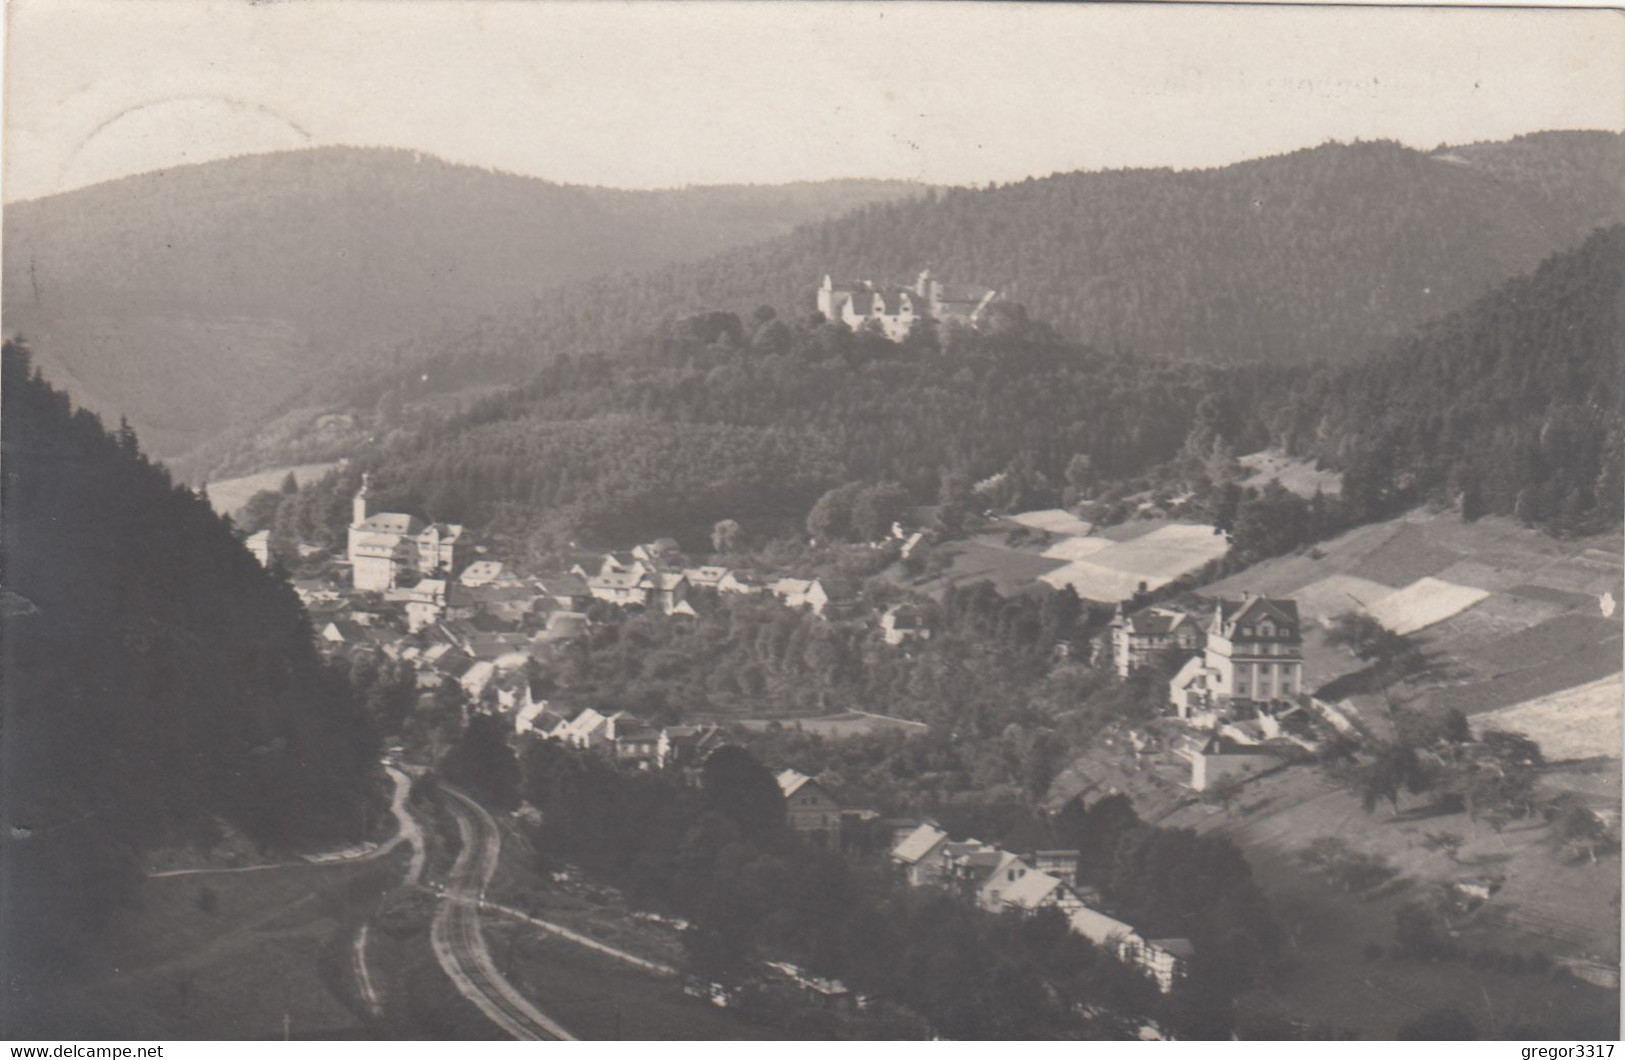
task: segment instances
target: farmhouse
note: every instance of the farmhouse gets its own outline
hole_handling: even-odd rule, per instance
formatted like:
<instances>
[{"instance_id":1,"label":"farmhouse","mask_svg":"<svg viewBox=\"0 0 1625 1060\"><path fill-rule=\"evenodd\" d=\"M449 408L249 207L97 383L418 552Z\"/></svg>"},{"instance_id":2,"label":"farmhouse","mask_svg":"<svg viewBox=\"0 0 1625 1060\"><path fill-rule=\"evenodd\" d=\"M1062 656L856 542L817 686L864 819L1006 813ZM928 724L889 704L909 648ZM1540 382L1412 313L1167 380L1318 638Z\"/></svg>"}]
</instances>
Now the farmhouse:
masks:
<instances>
[{"instance_id":1,"label":"farmhouse","mask_svg":"<svg viewBox=\"0 0 1625 1060\"><path fill-rule=\"evenodd\" d=\"M721 728L715 725L703 726L690 726L679 725L667 727L661 730L656 746L655 761L658 768L681 768L699 764L721 738Z\"/></svg>"},{"instance_id":2,"label":"farmhouse","mask_svg":"<svg viewBox=\"0 0 1625 1060\"><path fill-rule=\"evenodd\" d=\"M483 560L470 564L462 573L458 581L465 587L474 588L490 584L502 576L504 568L502 562Z\"/></svg>"},{"instance_id":3,"label":"farmhouse","mask_svg":"<svg viewBox=\"0 0 1625 1060\"><path fill-rule=\"evenodd\" d=\"M911 640L923 640L931 638L931 630L924 620L918 608L908 604L899 604L888 608L882 615L880 622L883 640L889 645L897 646Z\"/></svg>"},{"instance_id":4,"label":"farmhouse","mask_svg":"<svg viewBox=\"0 0 1625 1060\"><path fill-rule=\"evenodd\" d=\"M949 840L948 833L927 822L920 824L909 834L897 842L891 852L892 862L901 868L909 885L918 886L931 882L940 876L941 865L939 859L940 852Z\"/></svg>"},{"instance_id":5,"label":"farmhouse","mask_svg":"<svg viewBox=\"0 0 1625 1060\"><path fill-rule=\"evenodd\" d=\"M821 583L815 579L780 578L769 586L769 591L783 601L786 607L793 608L805 607L821 615L829 601L829 597Z\"/></svg>"},{"instance_id":6,"label":"farmhouse","mask_svg":"<svg viewBox=\"0 0 1625 1060\"><path fill-rule=\"evenodd\" d=\"M702 566L685 569L683 573L690 586L695 589L720 590L721 583L731 573L727 568L715 566Z\"/></svg>"},{"instance_id":7,"label":"farmhouse","mask_svg":"<svg viewBox=\"0 0 1625 1060\"><path fill-rule=\"evenodd\" d=\"M1046 908L1056 908L1068 914L1083 907L1084 903L1073 888L1061 878L1044 871L1034 869L1027 872L1006 887L1000 897L1003 907L1024 912L1032 912Z\"/></svg>"},{"instance_id":8,"label":"farmhouse","mask_svg":"<svg viewBox=\"0 0 1625 1060\"><path fill-rule=\"evenodd\" d=\"M841 824L841 809L839 803L815 780L794 770L787 769L778 774L777 780L786 801L788 823L796 833L817 845L833 847L839 843Z\"/></svg>"},{"instance_id":9,"label":"farmhouse","mask_svg":"<svg viewBox=\"0 0 1625 1060\"><path fill-rule=\"evenodd\" d=\"M1190 789L1199 792L1210 790L1221 779L1229 777L1250 777L1273 769L1282 764L1282 759L1261 746L1242 744L1216 733L1209 736L1188 741L1174 748L1174 753L1191 763L1191 771Z\"/></svg>"},{"instance_id":10,"label":"farmhouse","mask_svg":"<svg viewBox=\"0 0 1625 1060\"><path fill-rule=\"evenodd\" d=\"M1072 930L1114 955L1123 962L1140 967L1152 977L1164 994L1172 990L1193 952L1190 942L1184 939L1166 939L1147 941L1130 925L1084 905L1072 911L1068 921Z\"/></svg>"}]
</instances>

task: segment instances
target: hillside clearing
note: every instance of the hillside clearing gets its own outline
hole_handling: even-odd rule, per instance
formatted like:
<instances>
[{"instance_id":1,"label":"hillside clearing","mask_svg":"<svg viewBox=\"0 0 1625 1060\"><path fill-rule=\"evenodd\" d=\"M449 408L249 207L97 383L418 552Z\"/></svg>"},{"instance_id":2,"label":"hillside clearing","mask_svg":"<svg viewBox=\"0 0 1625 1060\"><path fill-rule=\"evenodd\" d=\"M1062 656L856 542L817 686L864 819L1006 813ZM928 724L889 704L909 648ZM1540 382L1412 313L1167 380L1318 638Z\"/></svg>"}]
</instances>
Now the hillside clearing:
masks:
<instances>
[{"instance_id":1,"label":"hillside clearing","mask_svg":"<svg viewBox=\"0 0 1625 1060\"><path fill-rule=\"evenodd\" d=\"M1146 588L1156 589L1224 554L1229 550L1228 540L1208 525L1169 523L1158 524L1146 521L1150 528L1127 541L1112 541L1105 546L1085 551L1086 558L1076 559L1059 569L1044 575L1041 580L1054 587L1071 586L1081 597L1104 602L1114 602L1131 596L1144 584Z\"/></svg>"},{"instance_id":2,"label":"hillside clearing","mask_svg":"<svg viewBox=\"0 0 1625 1060\"><path fill-rule=\"evenodd\" d=\"M1537 742L1548 760L1586 759L1600 756L1619 757L1625 734L1621 716L1621 705L1625 698L1625 685L1618 674L1577 687L1500 709L1482 713L1471 719L1473 730L1497 729L1522 733Z\"/></svg>"},{"instance_id":3,"label":"hillside clearing","mask_svg":"<svg viewBox=\"0 0 1625 1060\"><path fill-rule=\"evenodd\" d=\"M1273 448L1240 457L1239 462L1249 474L1242 482L1243 486L1261 488L1274 480L1293 493L1306 498L1312 497L1317 491L1327 495L1340 494L1342 483L1341 473L1319 469L1313 462L1290 456Z\"/></svg>"},{"instance_id":4,"label":"hillside clearing","mask_svg":"<svg viewBox=\"0 0 1625 1060\"><path fill-rule=\"evenodd\" d=\"M1382 597L1367 609L1369 614L1393 632L1403 635L1408 635L1449 618L1484 600L1489 594L1482 590L1453 584L1434 577L1425 577Z\"/></svg>"},{"instance_id":5,"label":"hillside clearing","mask_svg":"<svg viewBox=\"0 0 1625 1060\"><path fill-rule=\"evenodd\" d=\"M339 465L335 461L279 467L243 476L208 483L207 487L210 501L215 510L222 515L233 516L258 492L278 489L287 475L291 473L301 487L310 485Z\"/></svg>"}]
</instances>

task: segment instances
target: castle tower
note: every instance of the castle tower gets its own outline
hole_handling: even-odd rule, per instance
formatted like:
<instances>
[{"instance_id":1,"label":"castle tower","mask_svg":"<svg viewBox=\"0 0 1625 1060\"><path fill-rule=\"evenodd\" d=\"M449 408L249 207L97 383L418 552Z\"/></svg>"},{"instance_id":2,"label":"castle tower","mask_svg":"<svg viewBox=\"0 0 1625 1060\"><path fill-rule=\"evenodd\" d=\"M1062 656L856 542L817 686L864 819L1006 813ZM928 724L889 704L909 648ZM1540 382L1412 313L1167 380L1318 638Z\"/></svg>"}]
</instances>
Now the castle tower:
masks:
<instances>
[{"instance_id":1,"label":"castle tower","mask_svg":"<svg viewBox=\"0 0 1625 1060\"><path fill-rule=\"evenodd\" d=\"M361 487L354 496L352 504L352 526L359 527L369 518L369 498L370 474L363 473Z\"/></svg>"}]
</instances>

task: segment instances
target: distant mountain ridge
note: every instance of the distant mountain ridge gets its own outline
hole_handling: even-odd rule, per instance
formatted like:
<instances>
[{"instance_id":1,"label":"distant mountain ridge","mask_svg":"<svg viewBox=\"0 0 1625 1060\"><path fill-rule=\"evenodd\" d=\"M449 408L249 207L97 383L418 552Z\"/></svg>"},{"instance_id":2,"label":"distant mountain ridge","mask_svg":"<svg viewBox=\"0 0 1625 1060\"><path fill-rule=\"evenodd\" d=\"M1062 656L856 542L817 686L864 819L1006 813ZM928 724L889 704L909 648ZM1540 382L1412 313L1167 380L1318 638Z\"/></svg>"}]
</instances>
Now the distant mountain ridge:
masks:
<instances>
[{"instance_id":1,"label":"distant mountain ridge","mask_svg":"<svg viewBox=\"0 0 1625 1060\"><path fill-rule=\"evenodd\" d=\"M7 218L7 323L28 333L40 363L95 407L97 395L117 394L161 453L193 451L184 468L192 477L279 463L283 442L256 443L263 424L295 409L267 438L304 430L308 410L367 411L379 400L430 400L524 380L559 354L613 353L667 321L693 312L773 306L790 318L810 313L821 275L906 281L927 265L942 279L990 285L1069 337L1097 347L1211 362L1347 362L1382 348L1583 240L1594 228L1625 220L1625 135L1605 132L1547 132L1507 141L1416 150L1389 142L1334 144L1203 171L1139 170L1060 174L989 188L936 190L878 183L640 193L564 188L392 152L292 153L210 164L209 223L176 225L198 193L156 177L140 187L134 219L104 239L108 206L109 184L47 201L56 214ZM161 231L186 231L191 241L155 249Z\"/></svg>"},{"instance_id":2,"label":"distant mountain ridge","mask_svg":"<svg viewBox=\"0 0 1625 1060\"><path fill-rule=\"evenodd\" d=\"M634 191L570 186L455 164L408 150L332 147L225 159L125 178L5 207L4 298L8 330L28 336L38 362L87 404L108 414L127 413L158 453L173 455L233 424L256 418L308 385L315 367L445 330L464 332L482 317L504 315L563 283L717 253L871 201L920 193L923 188L902 182L860 181Z\"/></svg>"},{"instance_id":3,"label":"distant mountain ridge","mask_svg":"<svg viewBox=\"0 0 1625 1060\"><path fill-rule=\"evenodd\" d=\"M706 309L746 312L762 301L786 311L809 311L820 275L906 281L927 265L940 277L990 285L1072 337L1100 347L1121 346L1150 354L1210 360L1344 360L1379 349L1421 323L1445 315L1605 225L1625 219L1625 135L1602 132L1555 132L1423 152L1389 142L1333 144L1206 171L1130 170L1060 174L987 189L951 189L913 201L872 205L775 240L634 278L600 278L498 331L466 336L451 353L496 358L534 355L537 335L546 336L542 353L610 347L660 317Z\"/></svg>"}]
</instances>

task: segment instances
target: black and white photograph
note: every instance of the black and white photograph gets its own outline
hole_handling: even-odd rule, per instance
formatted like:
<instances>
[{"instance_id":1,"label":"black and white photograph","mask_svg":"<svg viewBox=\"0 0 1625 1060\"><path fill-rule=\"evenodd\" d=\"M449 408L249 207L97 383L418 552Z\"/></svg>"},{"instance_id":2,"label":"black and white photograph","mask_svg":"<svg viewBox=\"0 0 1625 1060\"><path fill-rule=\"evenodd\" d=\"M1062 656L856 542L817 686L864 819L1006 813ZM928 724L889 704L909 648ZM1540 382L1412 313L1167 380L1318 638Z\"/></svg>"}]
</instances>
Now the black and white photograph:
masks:
<instances>
[{"instance_id":1,"label":"black and white photograph","mask_svg":"<svg viewBox=\"0 0 1625 1060\"><path fill-rule=\"evenodd\" d=\"M250 1042L1539 1041L1607 1060L1620 1036L1622 727L1625 674L1625 14L1603 8L882 0L5 0L0 399L0 1033L13 1057L232 1058Z\"/></svg>"}]
</instances>

